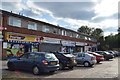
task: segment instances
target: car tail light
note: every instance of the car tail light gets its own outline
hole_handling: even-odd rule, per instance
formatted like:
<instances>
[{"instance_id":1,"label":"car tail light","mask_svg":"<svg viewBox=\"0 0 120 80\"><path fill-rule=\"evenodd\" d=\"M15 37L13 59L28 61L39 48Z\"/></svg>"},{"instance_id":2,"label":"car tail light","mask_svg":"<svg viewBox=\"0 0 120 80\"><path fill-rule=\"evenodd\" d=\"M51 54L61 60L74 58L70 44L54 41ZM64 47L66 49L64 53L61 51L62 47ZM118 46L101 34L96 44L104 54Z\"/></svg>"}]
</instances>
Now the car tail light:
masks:
<instances>
[{"instance_id":1,"label":"car tail light","mask_svg":"<svg viewBox=\"0 0 120 80\"><path fill-rule=\"evenodd\" d=\"M49 63L45 60L43 60L42 63L46 65Z\"/></svg>"},{"instance_id":2,"label":"car tail light","mask_svg":"<svg viewBox=\"0 0 120 80\"><path fill-rule=\"evenodd\" d=\"M95 57L91 57L91 60L96 60L96 58Z\"/></svg>"}]
</instances>

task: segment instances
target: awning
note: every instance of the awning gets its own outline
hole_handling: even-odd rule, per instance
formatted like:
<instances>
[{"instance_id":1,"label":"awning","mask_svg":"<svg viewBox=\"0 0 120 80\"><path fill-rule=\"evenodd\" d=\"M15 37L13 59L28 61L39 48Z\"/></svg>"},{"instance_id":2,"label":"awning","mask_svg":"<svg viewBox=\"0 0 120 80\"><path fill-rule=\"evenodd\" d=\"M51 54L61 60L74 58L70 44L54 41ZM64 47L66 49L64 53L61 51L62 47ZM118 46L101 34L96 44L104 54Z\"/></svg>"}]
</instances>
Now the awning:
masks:
<instances>
[{"instance_id":1,"label":"awning","mask_svg":"<svg viewBox=\"0 0 120 80\"><path fill-rule=\"evenodd\" d=\"M7 40L8 43L21 44L28 44L35 45L39 45L39 42L29 42L21 41L11 40Z\"/></svg>"}]
</instances>

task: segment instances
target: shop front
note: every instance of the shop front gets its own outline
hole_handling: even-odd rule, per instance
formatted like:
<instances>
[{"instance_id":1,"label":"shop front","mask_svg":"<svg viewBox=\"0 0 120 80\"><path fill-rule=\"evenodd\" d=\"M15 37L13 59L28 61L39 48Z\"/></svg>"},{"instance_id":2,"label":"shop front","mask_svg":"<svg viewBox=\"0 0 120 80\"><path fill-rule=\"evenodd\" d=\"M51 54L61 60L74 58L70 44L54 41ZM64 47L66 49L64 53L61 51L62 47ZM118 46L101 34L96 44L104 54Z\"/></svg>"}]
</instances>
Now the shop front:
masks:
<instances>
[{"instance_id":1,"label":"shop front","mask_svg":"<svg viewBox=\"0 0 120 80\"><path fill-rule=\"evenodd\" d=\"M61 49L61 39L52 38L46 37L42 37L44 38L42 42L41 42L39 47L39 51L46 52L51 52L60 51Z\"/></svg>"},{"instance_id":2,"label":"shop front","mask_svg":"<svg viewBox=\"0 0 120 80\"><path fill-rule=\"evenodd\" d=\"M38 38L38 36L23 34L19 33L7 32L6 31L3 43L3 54L7 56L3 56L3 57L10 56L19 56L27 52L31 52L38 51L39 47L39 43L36 39Z\"/></svg>"},{"instance_id":3,"label":"shop front","mask_svg":"<svg viewBox=\"0 0 120 80\"><path fill-rule=\"evenodd\" d=\"M75 51L78 52L84 52L84 49L85 43L81 42L76 42Z\"/></svg>"},{"instance_id":4,"label":"shop front","mask_svg":"<svg viewBox=\"0 0 120 80\"><path fill-rule=\"evenodd\" d=\"M93 44L95 45L92 45L92 50L93 52L97 51L97 45Z\"/></svg>"},{"instance_id":5,"label":"shop front","mask_svg":"<svg viewBox=\"0 0 120 80\"><path fill-rule=\"evenodd\" d=\"M75 42L71 41L63 40L60 42L62 43L62 47L61 51L64 52L68 52L73 53L75 50Z\"/></svg>"}]
</instances>

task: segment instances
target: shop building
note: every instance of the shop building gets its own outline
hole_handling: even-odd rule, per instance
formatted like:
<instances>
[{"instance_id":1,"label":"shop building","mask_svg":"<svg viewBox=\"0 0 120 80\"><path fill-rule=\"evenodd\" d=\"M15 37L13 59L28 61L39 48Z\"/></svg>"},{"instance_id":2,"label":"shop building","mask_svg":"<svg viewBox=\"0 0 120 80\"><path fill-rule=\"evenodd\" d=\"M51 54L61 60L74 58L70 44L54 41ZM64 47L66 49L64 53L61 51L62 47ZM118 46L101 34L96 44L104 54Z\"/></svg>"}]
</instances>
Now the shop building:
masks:
<instances>
[{"instance_id":1,"label":"shop building","mask_svg":"<svg viewBox=\"0 0 120 80\"><path fill-rule=\"evenodd\" d=\"M3 47L2 46L3 52L1 53L6 54L6 51L4 50L10 51L7 53L11 53L11 52L16 55L16 53L20 51L22 53L28 52L31 51L44 51L48 52L55 51L62 51L71 52L82 51L86 51L87 48L85 46L91 45L90 47L92 48L93 44L95 46L97 44L97 40L94 38L90 36L80 33L77 32L69 29L66 29L62 27L48 23L33 19L19 14L16 14L14 13L1 10L0 19L2 23L2 27L4 28L2 31L3 39L2 43ZM94 47L97 48L97 47L98 46Z\"/></svg>"}]
</instances>

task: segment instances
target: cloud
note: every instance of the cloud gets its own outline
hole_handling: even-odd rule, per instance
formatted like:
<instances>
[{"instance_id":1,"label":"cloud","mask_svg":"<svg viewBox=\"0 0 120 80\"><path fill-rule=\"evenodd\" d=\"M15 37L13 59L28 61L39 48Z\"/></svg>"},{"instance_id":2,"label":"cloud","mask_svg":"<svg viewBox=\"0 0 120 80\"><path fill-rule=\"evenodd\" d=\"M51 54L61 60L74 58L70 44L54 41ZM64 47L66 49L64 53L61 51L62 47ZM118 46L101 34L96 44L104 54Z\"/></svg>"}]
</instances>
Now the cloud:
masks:
<instances>
[{"instance_id":1,"label":"cloud","mask_svg":"<svg viewBox=\"0 0 120 80\"><path fill-rule=\"evenodd\" d=\"M114 31L116 32L112 31L112 32L107 31L109 32L104 32L104 36L109 36L107 35L113 34L114 35L118 33L119 32Z\"/></svg>"},{"instance_id":2,"label":"cloud","mask_svg":"<svg viewBox=\"0 0 120 80\"><path fill-rule=\"evenodd\" d=\"M93 9L92 8L94 5L94 3L90 2L71 2L73 3L69 2L52 2L48 3L40 2L34 2L35 6L36 4L37 6L51 11L55 17L62 17L67 18L80 19L85 20L90 19L94 16L95 16L94 12L92 11Z\"/></svg>"},{"instance_id":3,"label":"cloud","mask_svg":"<svg viewBox=\"0 0 120 80\"><path fill-rule=\"evenodd\" d=\"M90 27L99 28L103 29L105 31L105 35L107 35L111 33L111 32L115 33L118 31L116 30L118 25L117 26L118 21L117 19L118 15L116 10L117 8L116 4L117 0L112 4L112 1L108 1L104 0L99 1L95 0L97 2L71 2L73 3L67 2L59 2L61 3L55 2L48 3L42 2L34 2L31 0L25 0L27 1L11 2L3 2L2 7L2 9L17 12L17 13L19 12L23 13L26 16L28 16L35 19L50 23L56 25L61 25L59 26L63 27L77 31L78 28L83 25L86 25ZM107 2L108 4L105 3Z\"/></svg>"},{"instance_id":4,"label":"cloud","mask_svg":"<svg viewBox=\"0 0 120 80\"><path fill-rule=\"evenodd\" d=\"M101 2L97 3L95 7L94 5L94 10L97 15L92 18L92 20L97 19L95 18L103 17L110 16L116 13L118 13L118 1L120 0L113 0L115 1L111 0L107 1L109 0L101 0Z\"/></svg>"}]
</instances>

